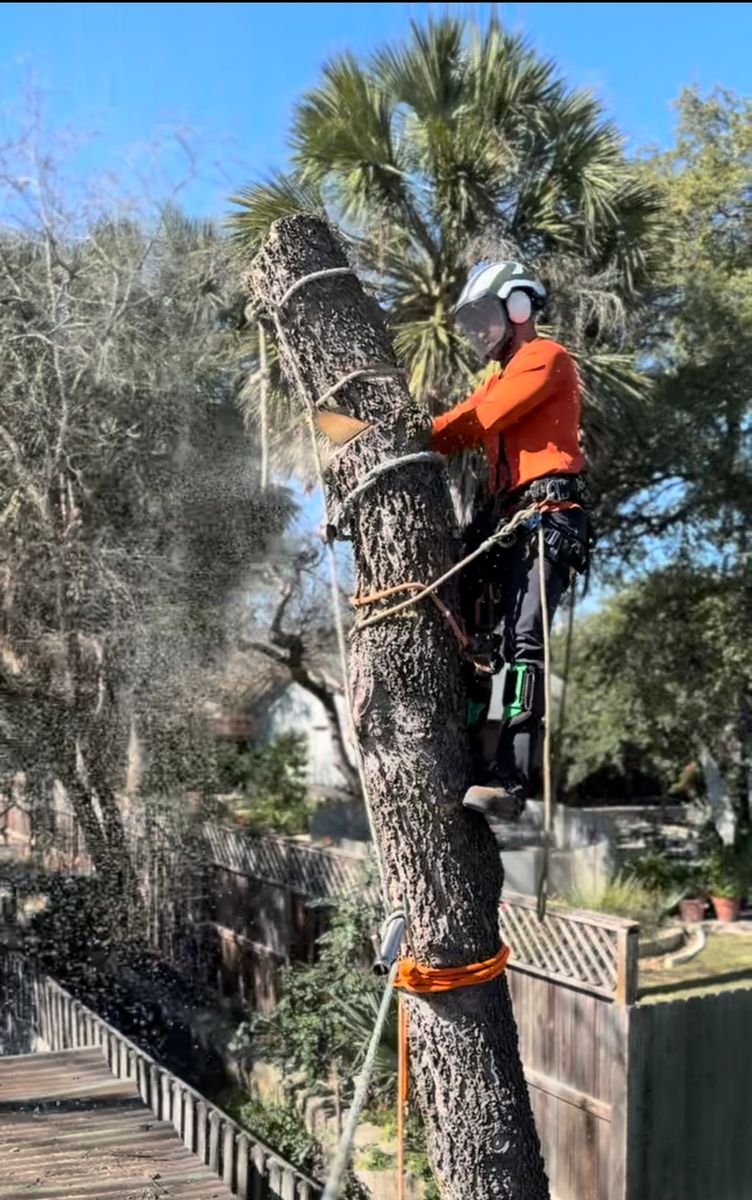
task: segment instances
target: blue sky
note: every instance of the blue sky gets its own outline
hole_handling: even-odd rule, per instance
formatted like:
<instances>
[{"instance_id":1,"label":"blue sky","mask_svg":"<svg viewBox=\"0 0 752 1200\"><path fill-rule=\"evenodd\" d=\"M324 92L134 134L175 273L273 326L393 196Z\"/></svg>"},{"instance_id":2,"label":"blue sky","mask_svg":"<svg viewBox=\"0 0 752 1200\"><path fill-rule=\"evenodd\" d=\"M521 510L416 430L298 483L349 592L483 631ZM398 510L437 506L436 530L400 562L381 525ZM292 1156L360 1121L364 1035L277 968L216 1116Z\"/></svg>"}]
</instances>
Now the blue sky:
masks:
<instances>
[{"instance_id":1,"label":"blue sky","mask_svg":"<svg viewBox=\"0 0 752 1200\"><path fill-rule=\"evenodd\" d=\"M315 83L325 59L348 48L360 54L407 33L410 21L449 11L485 20L492 6L485 4L394 4L5 3L0 24L0 137L22 107L30 75L44 95L47 122L73 129L85 142L68 166L82 176L112 171L128 182L140 167L151 175L150 154L155 141L168 146L176 129L187 130L198 155L200 173L179 200L195 214L220 217L228 210L227 194L284 162L289 114L301 90ZM749 47L752 42L752 6L726 3L537 3L495 5L506 27L525 33L542 53L555 59L569 83L595 90L633 148L672 140L672 103L683 84L695 83L708 90L717 84L745 93L750 89ZM183 176L186 168L180 152L164 160L164 178ZM304 502L303 522L318 518L316 500Z\"/></svg>"},{"instance_id":2,"label":"blue sky","mask_svg":"<svg viewBox=\"0 0 752 1200\"><path fill-rule=\"evenodd\" d=\"M46 94L48 117L92 136L76 161L80 171L113 169L127 177L135 158L143 162L153 139L179 126L195 131L203 172L182 198L191 210L217 216L224 212L227 192L284 161L286 128L292 104L301 89L314 83L325 58L349 47L359 53L405 33L410 19L448 10L485 18L491 6L484 4L193 4L4 3L0 31L0 78L5 110L19 103L24 81L31 70ZM752 42L752 6L726 3L588 3L496 5L507 26L525 31L542 52L555 58L571 83L594 88L633 146L670 140L673 119L670 104L683 84L695 82L707 89L718 83L740 91L750 90L749 46Z\"/></svg>"}]
</instances>

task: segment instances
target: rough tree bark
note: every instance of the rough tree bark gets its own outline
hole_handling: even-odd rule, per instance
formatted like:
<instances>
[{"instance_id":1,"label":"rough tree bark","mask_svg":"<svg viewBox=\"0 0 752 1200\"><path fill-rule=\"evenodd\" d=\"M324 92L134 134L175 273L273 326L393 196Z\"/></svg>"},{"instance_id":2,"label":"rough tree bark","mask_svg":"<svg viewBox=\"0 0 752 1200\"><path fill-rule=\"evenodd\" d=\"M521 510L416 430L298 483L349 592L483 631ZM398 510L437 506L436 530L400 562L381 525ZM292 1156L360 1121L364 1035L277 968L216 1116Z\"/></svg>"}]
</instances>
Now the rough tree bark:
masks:
<instances>
[{"instance_id":1,"label":"rough tree bark","mask_svg":"<svg viewBox=\"0 0 752 1200\"><path fill-rule=\"evenodd\" d=\"M469 781L470 762L458 649L435 606L424 604L353 635L350 670L355 720L392 902L402 899L408 906L410 952L429 965L460 965L490 958L499 947L498 912L502 879L498 850L483 821L461 810L460 799ZM493 983L424 998L410 997L411 1060L419 1103L426 1123L433 1164L447 1200L545 1200L549 1192L519 1055L517 1032L504 976ZM431 580L457 559L457 532L445 473L440 464L429 462L387 472L358 501L352 524L358 593L364 594L410 580ZM355 276L335 276L306 284L287 301L280 317L308 389L317 396L355 368L396 362L380 308L364 294ZM328 465L332 493L340 498L370 469L384 460L426 448L429 423L399 378L355 382L337 394L336 407L372 426L334 455ZM311 271L347 265L345 255L333 231L319 218L301 215L277 221L249 270L249 283L261 302L277 304L289 286Z\"/></svg>"}]
</instances>

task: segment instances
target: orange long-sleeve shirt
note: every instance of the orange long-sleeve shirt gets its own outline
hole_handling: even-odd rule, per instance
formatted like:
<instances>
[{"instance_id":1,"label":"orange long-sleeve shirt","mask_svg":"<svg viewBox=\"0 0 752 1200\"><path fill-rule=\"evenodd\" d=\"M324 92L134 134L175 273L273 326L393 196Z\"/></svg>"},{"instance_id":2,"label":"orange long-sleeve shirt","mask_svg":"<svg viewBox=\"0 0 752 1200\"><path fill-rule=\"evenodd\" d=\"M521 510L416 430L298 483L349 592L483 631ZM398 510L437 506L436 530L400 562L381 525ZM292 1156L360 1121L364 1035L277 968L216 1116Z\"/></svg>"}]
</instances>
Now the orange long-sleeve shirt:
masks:
<instances>
[{"instance_id":1,"label":"orange long-sleeve shirt","mask_svg":"<svg viewBox=\"0 0 752 1200\"><path fill-rule=\"evenodd\" d=\"M492 491L514 489L541 476L553 473L579 473L585 466L579 442L581 389L574 361L564 347L554 341L537 338L520 347L502 372L492 376L465 401L435 419L433 425L432 448L442 453L450 453L482 443L489 463L489 480Z\"/></svg>"}]
</instances>

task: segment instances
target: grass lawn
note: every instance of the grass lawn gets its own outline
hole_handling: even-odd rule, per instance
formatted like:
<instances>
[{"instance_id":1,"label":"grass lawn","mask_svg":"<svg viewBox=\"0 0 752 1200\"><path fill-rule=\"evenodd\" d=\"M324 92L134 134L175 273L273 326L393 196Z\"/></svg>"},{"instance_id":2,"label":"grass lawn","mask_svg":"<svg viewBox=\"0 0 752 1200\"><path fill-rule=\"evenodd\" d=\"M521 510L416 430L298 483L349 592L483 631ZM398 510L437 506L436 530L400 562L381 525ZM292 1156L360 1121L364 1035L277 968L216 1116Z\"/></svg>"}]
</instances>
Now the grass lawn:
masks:
<instances>
[{"instance_id":1,"label":"grass lawn","mask_svg":"<svg viewBox=\"0 0 752 1200\"><path fill-rule=\"evenodd\" d=\"M708 933L706 947L686 964L664 969L641 968L639 974L639 1003L649 1003L671 1000L741 988L752 988L752 934L720 934Z\"/></svg>"}]
</instances>

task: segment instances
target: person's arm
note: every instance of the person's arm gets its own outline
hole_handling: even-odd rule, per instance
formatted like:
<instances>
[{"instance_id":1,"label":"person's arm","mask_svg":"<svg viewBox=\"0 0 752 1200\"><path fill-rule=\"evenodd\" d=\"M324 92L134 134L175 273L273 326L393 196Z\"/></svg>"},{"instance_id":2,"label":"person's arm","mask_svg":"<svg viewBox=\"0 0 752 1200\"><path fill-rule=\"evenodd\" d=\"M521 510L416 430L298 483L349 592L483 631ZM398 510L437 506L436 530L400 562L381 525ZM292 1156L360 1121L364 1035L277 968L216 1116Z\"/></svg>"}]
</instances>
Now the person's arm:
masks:
<instances>
[{"instance_id":1,"label":"person's arm","mask_svg":"<svg viewBox=\"0 0 752 1200\"><path fill-rule=\"evenodd\" d=\"M483 426L477 420L475 411L480 401L485 397L491 381L485 381L472 395L449 411L434 418L431 442L432 449L444 454L449 454L478 444L484 436Z\"/></svg>"},{"instance_id":2,"label":"person's arm","mask_svg":"<svg viewBox=\"0 0 752 1200\"><path fill-rule=\"evenodd\" d=\"M503 377L496 377L474 410L474 419L485 435L489 433L500 433L518 421L535 407L544 402L564 383L571 378L572 364L570 357L562 347L550 342L542 341L537 343L522 356L515 370L514 360Z\"/></svg>"}]
</instances>

